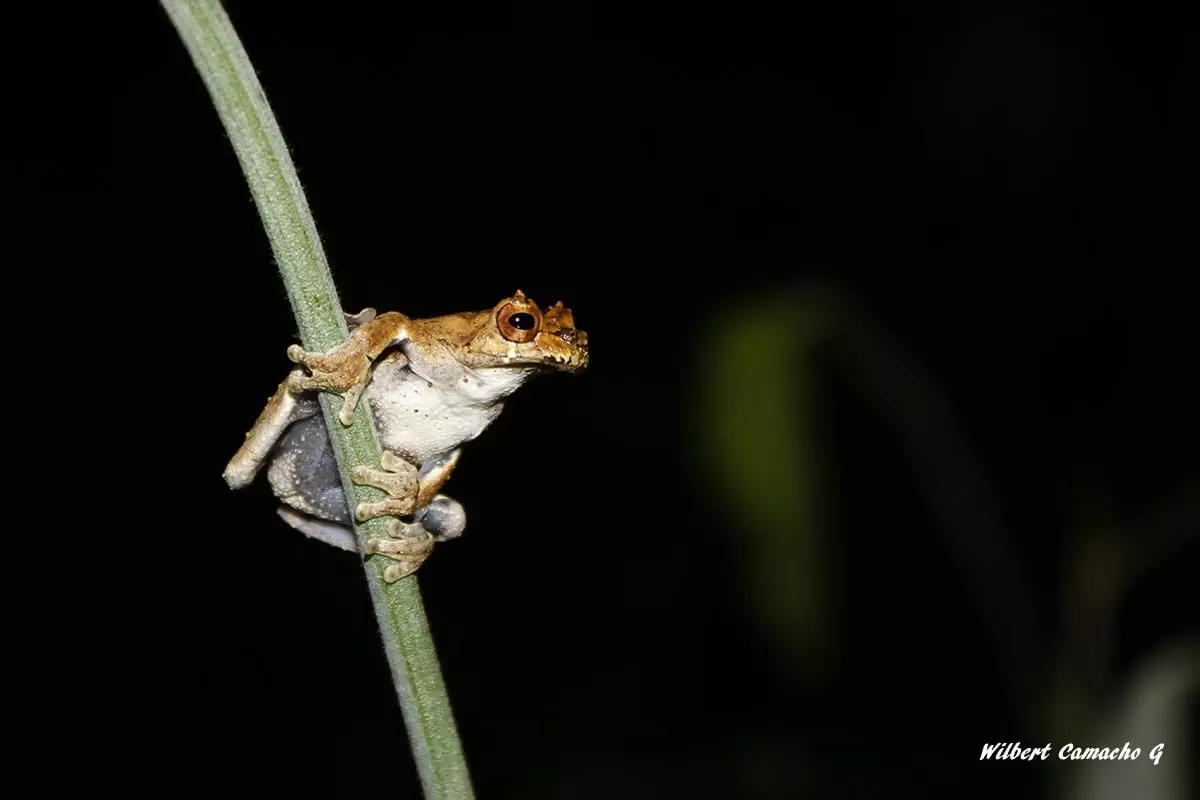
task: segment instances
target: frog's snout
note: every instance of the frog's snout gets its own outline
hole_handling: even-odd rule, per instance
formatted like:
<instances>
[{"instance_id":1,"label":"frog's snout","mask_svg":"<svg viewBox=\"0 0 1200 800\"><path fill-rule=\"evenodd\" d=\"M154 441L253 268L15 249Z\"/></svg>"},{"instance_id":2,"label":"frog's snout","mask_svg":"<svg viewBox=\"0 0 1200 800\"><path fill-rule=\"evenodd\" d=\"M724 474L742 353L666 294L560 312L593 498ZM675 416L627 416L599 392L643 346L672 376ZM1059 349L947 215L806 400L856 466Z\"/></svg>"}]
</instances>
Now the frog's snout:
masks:
<instances>
[{"instance_id":1,"label":"frog's snout","mask_svg":"<svg viewBox=\"0 0 1200 800\"><path fill-rule=\"evenodd\" d=\"M570 345L575 352L571 360L576 372L587 368L589 360L588 337L585 331L573 329L568 329L560 332L563 341Z\"/></svg>"}]
</instances>

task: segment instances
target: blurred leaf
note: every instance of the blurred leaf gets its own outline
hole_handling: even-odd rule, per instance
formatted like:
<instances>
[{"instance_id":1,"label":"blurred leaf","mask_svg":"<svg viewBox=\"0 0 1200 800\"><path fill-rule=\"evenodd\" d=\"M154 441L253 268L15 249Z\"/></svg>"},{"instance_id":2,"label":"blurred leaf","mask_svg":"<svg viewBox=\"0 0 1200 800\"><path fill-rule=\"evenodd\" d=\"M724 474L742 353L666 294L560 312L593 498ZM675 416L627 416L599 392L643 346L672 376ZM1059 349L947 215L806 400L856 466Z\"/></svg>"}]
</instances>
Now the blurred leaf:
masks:
<instances>
[{"instance_id":1,"label":"blurred leaf","mask_svg":"<svg viewBox=\"0 0 1200 800\"><path fill-rule=\"evenodd\" d=\"M1143 662L1130 679L1121 696L1109 711L1101 727L1086 735L1087 727L1080 726L1080 738L1072 743L1080 747L1120 747L1125 743L1141 749L1139 759L1119 762L1101 761L1074 762L1082 765L1067 793L1068 797L1084 800L1180 800L1196 797L1198 786L1188 786L1189 773L1198 750L1197 731L1188 729L1188 700L1195 704L1200 694L1200 640L1180 641ZM1158 765L1154 764L1150 751L1161 743L1163 747Z\"/></svg>"},{"instance_id":2,"label":"blurred leaf","mask_svg":"<svg viewBox=\"0 0 1200 800\"><path fill-rule=\"evenodd\" d=\"M740 557L741 577L751 608L765 635L777 646L792 668L801 667L821 672L830 656L830 605L827 531L824 522L820 445L816 440L818 406L810 355L826 328L825 316L795 293L763 299L726 303L702 340L697 373L704 380L699 389L696 422L700 454L721 502L727 508L733 545Z\"/></svg>"}]
</instances>

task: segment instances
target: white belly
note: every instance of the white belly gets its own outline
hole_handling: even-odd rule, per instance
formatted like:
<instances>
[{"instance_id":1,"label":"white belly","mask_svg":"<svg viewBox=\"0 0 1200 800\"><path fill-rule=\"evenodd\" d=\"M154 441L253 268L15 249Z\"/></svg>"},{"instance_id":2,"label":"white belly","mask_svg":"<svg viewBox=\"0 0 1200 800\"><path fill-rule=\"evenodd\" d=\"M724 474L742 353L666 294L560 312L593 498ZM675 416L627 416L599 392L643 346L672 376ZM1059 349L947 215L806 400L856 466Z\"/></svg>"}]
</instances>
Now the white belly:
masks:
<instances>
[{"instance_id":1,"label":"white belly","mask_svg":"<svg viewBox=\"0 0 1200 800\"><path fill-rule=\"evenodd\" d=\"M396 453L415 465L421 465L430 458L447 453L465 442L477 437L501 412L503 405L497 398L481 398L447 387L438 387L411 372L408 368L382 363L377 368L365 393L366 400L374 415L381 446Z\"/></svg>"}]
</instances>

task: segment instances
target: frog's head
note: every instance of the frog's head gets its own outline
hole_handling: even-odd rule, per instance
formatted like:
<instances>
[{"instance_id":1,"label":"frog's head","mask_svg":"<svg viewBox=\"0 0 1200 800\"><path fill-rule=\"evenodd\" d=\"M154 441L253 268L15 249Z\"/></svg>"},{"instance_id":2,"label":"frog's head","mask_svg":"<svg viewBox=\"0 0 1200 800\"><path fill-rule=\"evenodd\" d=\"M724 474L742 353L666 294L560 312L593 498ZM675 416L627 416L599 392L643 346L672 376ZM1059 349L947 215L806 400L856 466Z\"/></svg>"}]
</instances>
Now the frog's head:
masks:
<instances>
[{"instance_id":1,"label":"frog's head","mask_svg":"<svg viewBox=\"0 0 1200 800\"><path fill-rule=\"evenodd\" d=\"M518 289L514 295L501 301L489 312L473 337L469 340L461 357L466 365L474 368L497 367L527 367L552 369L575 373L584 370L589 362L587 334L575 327L572 313L560 301L545 311Z\"/></svg>"}]
</instances>

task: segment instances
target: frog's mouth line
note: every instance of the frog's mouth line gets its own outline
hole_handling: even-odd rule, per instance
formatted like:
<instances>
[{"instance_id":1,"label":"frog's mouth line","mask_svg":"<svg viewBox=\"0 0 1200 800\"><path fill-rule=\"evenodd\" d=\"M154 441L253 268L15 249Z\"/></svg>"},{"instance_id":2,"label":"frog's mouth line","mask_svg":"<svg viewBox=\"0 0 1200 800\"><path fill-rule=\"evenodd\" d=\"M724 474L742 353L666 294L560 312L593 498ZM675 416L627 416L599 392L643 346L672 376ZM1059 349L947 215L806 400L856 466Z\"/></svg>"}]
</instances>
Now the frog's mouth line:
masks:
<instances>
[{"instance_id":1,"label":"frog's mouth line","mask_svg":"<svg viewBox=\"0 0 1200 800\"><path fill-rule=\"evenodd\" d=\"M589 358L589 352L587 348L587 334L583 331L572 328L567 328L551 333L566 349L566 353L562 355L554 353L549 353L542 357L543 363L573 373L582 371L588 366Z\"/></svg>"},{"instance_id":2,"label":"frog's mouth line","mask_svg":"<svg viewBox=\"0 0 1200 800\"><path fill-rule=\"evenodd\" d=\"M545 363L549 366L553 367L559 370L573 374L584 371L587 367L587 362L573 361L575 362L554 361Z\"/></svg>"},{"instance_id":3,"label":"frog's mouth line","mask_svg":"<svg viewBox=\"0 0 1200 800\"><path fill-rule=\"evenodd\" d=\"M561 356L547 354L539 357L535 360L524 358L505 359L494 367L502 369L543 369L564 371L570 373L577 373L587 369L589 362L589 355L575 356L571 355Z\"/></svg>"},{"instance_id":4,"label":"frog's mouth line","mask_svg":"<svg viewBox=\"0 0 1200 800\"><path fill-rule=\"evenodd\" d=\"M543 356L542 363L548 366L560 368L566 371L574 373L582 371L588 366L589 358L589 354L585 351L580 355L571 355L559 356L550 354Z\"/></svg>"}]
</instances>

